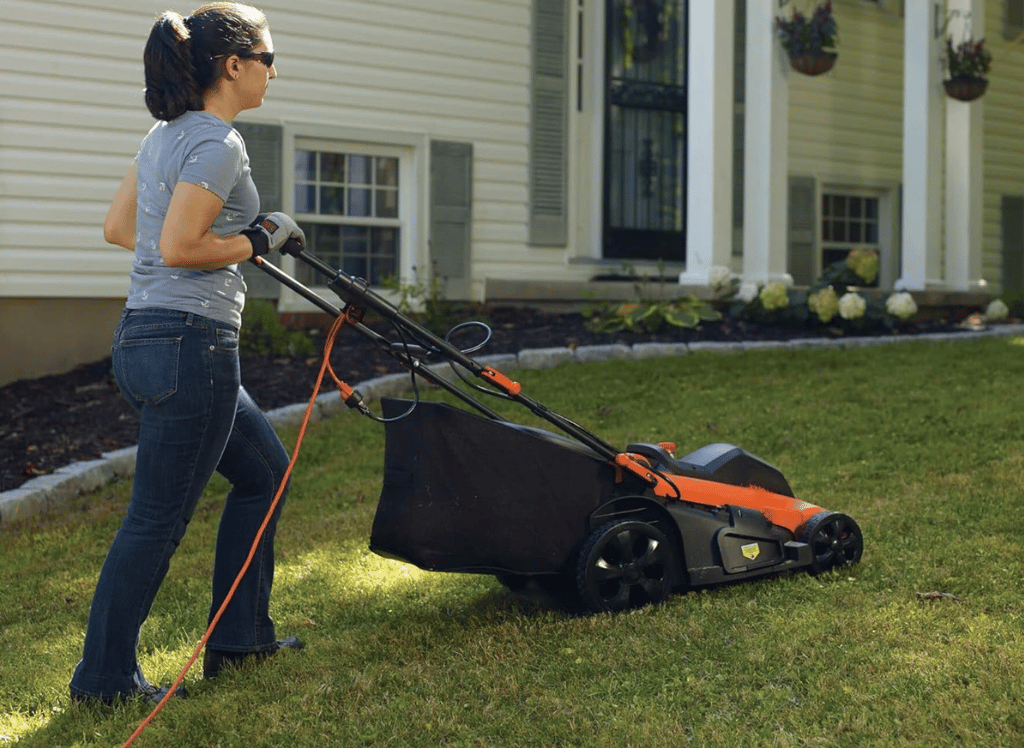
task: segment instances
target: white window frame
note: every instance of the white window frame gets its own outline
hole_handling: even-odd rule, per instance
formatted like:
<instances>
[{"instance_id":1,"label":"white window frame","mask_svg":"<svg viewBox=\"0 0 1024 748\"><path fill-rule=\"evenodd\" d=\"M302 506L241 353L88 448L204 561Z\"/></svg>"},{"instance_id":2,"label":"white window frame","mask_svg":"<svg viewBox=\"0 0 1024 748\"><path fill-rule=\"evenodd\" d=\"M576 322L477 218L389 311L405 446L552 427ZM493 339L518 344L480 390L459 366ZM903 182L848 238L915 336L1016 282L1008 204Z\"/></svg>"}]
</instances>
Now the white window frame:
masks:
<instances>
[{"instance_id":1,"label":"white window frame","mask_svg":"<svg viewBox=\"0 0 1024 748\"><path fill-rule=\"evenodd\" d=\"M883 288L891 288L899 276L899 261L900 255L898 218L899 214L898 197L899 191L897 186L879 187L875 186L843 184L819 179L815 206L816 224L815 278L820 277L825 264L823 260L825 245L844 244L824 240L822 205L824 194L851 197L873 198L878 200L878 231L877 244L864 241L849 243L851 247L858 246L878 247L879 253L879 270L878 287Z\"/></svg>"},{"instance_id":2,"label":"white window frame","mask_svg":"<svg viewBox=\"0 0 1024 748\"><path fill-rule=\"evenodd\" d=\"M295 215L295 155L297 150L312 150L398 158L399 167L399 227L398 266L400 279L405 283L412 282L415 268L428 265L429 193L428 172L429 138L426 134L289 122L283 124L282 151L282 209L290 215ZM319 309L291 289L282 288L278 309L283 312L313 312ZM340 300L327 286L325 277L322 284L312 284L310 288L328 301L340 305ZM294 277L299 260L284 255L281 262L282 269ZM390 292L373 289L389 300L396 300Z\"/></svg>"}]
</instances>

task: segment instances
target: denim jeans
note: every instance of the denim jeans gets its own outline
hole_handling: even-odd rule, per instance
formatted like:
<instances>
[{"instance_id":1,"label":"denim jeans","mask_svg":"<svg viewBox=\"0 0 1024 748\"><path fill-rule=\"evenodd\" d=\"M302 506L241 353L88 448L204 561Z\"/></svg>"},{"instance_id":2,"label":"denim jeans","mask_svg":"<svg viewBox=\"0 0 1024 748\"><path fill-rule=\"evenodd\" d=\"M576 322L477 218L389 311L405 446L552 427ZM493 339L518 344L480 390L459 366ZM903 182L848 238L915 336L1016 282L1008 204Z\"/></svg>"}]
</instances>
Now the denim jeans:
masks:
<instances>
[{"instance_id":1,"label":"denim jeans","mask_svg":"<svg viewBox=\"0 0 1024 748\"><path fill-rule=\"evenodd\" d=\"M244 562L286 470L290 458L267 419L240 384L237 332L230 326L194 314L162 309L125 310L115 333L113 348L113 371L123 394L140 414L140 432L133 489L128 511L103 563L90 611L83 655L70 682L75 695L106 697L130 694L147 684L135 657L139 633L199 499L215 469L232 483L220 520L214 564L210 620L220 606ZM268 611L274 568L274 541L279 505L237 590L207 645L228 652L258 652L276 647L276 632Z\"/></svg>"}]
</instances>

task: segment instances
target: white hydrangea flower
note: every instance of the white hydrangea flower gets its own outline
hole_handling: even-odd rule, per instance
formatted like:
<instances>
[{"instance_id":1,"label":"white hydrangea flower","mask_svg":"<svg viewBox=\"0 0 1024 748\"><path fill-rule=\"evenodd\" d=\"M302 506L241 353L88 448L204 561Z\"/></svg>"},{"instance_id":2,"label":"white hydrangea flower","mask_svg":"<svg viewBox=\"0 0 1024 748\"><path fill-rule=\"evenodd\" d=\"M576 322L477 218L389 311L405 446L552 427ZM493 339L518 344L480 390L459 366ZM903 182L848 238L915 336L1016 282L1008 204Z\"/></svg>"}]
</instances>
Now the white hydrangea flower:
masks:
<instances>
[{"instance_id":1,"label":"white hydrangea flower","mask_svg":"<svg viewBox=\"0 0 1024 748\"><path fill-rule=\"evenodd\" d=\"M859 294L852 292L846 292L839 300L839 313L842 318L848 320L854 320L863 316L866 310L866 300Z\"/></svg>"},{"instance_id":2,"label":"white hydrangea flower","mask_svg":"<svg viewBox=\"0 0 1024 748\"><path fill-rule=\"evenodd\" d=\"M1009 313L1007 305L1001 299L996 299L988 304L985 314L986 318L990 321L998 321L1005 320Z\"/></svg>"},{"instance_id":3,"label":"white hydrangea flower","mask_svg":"<svg viewBox=\"0 0 1024 748\"><path fill-rule=\"evenodd\" d=\"M886 309L889 314L902 320L907 320L918 312L918 308L911 294L906 291L894 293L889 296L886 302Z\"/></svg>"},{"instance_id":4,"label":"white hydrangea flower","mask_svg":"<svg viewBox=\"0 0 1024 748\"><path fill-rule=\"evenodd\" d=\"M745 282L741 284L737 293L737 298L745 303L748 303L754 300L758 295L758 284L754 282Z\"/></svg>"},{"instance_id":5,"label":"white hydrangea flower","mask_svg":"<svg viewBox=\"0 0 1024 748\"><path fill-rule=\"evenodd\" d=\"M709 276L708 281L710 286L716 290L726 285L732 279L732 272L728 267L722 266L712 266L709 270Z\"/></svg>"}]
</instances>

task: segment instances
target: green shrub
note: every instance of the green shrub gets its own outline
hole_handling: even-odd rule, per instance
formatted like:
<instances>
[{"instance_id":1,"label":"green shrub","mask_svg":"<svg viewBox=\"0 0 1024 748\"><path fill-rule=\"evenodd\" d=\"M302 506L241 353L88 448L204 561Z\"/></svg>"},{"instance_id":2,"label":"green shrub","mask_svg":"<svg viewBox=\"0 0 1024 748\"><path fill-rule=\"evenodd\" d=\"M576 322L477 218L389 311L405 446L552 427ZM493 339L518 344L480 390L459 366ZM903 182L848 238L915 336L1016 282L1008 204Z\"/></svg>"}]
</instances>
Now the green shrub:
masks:
<instances>
[{"instance_id":1,"label":"green shrub","mask_svg":"<svg viewBox=\"0 0 1024 748\"><path fill-rule=\"evenodd\" d=\"M290 330L282 323L274 305L264 300L249 300L243 311L239 345L239 353L270 357L288 357L299 358L313 355L317 349L307 332Z\"/></svg>"}]
</instances>

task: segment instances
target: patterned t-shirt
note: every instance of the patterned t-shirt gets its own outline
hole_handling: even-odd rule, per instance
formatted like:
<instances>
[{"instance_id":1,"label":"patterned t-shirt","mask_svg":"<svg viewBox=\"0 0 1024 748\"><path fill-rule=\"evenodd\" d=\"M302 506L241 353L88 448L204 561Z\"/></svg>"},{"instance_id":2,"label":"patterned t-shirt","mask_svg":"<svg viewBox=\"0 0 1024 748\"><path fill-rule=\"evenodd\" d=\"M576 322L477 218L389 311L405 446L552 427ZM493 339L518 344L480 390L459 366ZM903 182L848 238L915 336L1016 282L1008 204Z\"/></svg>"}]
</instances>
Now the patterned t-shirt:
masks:
<instances>
[{"instance_id":1,"label":"patterned t-shirt","mask_svg":"<svg viewBox=\"0 0 1024 748\"><path fill-rule=\"evenodd\" d=\"M127 308L167 308L194 313L240 327L246 287L236 264L217 270L199 271L167 267L161 257L159 247L160 236L173 190L179 181L195 184L215 194L225 202L211 230L220 235L233 235L248 227L259 211L259 195L251 177L249 161L242 138L231 126L215 116L201 111L189 111L170 122L157 122L143 140L136 158L138 178L135 255Z\"/></svg>"}]
</instances>

